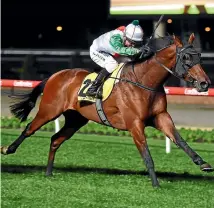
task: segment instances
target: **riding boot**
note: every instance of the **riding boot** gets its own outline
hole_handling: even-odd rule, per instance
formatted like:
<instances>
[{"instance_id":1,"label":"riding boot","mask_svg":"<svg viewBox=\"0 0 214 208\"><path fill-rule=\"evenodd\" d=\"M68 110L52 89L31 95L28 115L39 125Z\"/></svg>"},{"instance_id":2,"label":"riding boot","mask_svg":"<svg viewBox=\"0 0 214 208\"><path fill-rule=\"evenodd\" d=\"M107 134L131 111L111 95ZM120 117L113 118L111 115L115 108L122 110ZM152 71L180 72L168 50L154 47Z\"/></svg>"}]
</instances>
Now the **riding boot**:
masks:
<instances>
[{"instance_id":1,"label":"riding boot","mask_svg":"<svg viewBox=\"0 0 214 208\"><path fill-rule=\"evenodd\" d=\"M98 74L96 78L93 82L89 89L88 90L86 94L87 94L87 96L95 97L97 95L97 91L100 86L110 73L109 73L105 68L101 70Z\"/></svg>"}]
</instances>

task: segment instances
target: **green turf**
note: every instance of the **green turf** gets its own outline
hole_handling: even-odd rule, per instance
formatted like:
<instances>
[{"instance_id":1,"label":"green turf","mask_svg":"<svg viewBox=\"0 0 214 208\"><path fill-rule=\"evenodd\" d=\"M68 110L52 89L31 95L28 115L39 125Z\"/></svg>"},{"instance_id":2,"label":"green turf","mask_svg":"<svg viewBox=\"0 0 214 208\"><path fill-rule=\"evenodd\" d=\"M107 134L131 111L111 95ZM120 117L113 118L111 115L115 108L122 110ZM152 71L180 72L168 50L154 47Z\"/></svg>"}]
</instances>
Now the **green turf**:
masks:
<instances>
[{"instance_id":1,"label":"green turf","mask_svg":"<svg viewBox=\"0 0 214 208\"><path fill-rule=\"evenodd\" d=\"M1 183L1 187L2 207L14 208L21 207L27 207L61 208L66 207L83 208L87 207L94 208L125 208L129 207L158 208L172 207L179 208L195 208L199 207L214 208L214 173L202 173L197 166L187 157L183 151L179 149L174 145L170 154L165 154L165 141L148 139L149 146L155 163L157 173L161 187L160 189L153 189L150 180L147 176L144 164L131 138L125 138L109 136L108 137L102 136L77 134L70 140L63 144L61 148L57 152L53 177L44 177L51 133L38 132L23 143L14 155L2 156L1 161L2 166ZM214 144L200 144L192 143L191 145L205 160L214 165ZM13 130L3 130L1 137L2 144L7 145L17 137L17 132Z\"/></svg>"}]
</instances>

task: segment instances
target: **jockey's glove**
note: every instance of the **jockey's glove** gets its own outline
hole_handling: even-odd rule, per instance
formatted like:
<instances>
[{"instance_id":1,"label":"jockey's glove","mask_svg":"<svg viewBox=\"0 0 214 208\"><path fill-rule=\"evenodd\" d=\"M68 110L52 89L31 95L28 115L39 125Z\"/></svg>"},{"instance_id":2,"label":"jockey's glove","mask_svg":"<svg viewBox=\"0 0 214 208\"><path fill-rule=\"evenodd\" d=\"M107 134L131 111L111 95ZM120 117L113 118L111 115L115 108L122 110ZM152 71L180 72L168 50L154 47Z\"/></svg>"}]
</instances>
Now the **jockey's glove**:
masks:
<instances>
[{"instance_id":1,"label":"jockey's glove","mask_svg":"<svg viewBox=\"0 0 214 208\"><path fill-rule=\"evenodd\" d=\"M142 52L141 57L141 58L145 58L153 54L153 52L149 46L145 45L143 45L140 50L141 50L141 54Z\"/></svg>"},{"instance_id":2,"label":"jockey's glove","mask_svg":"<svg viewBox=\"0 0 214 208\"><path fill-rule=\"evenodd\" d=\"M140 51L144 54L146 54L150 53L151 50L150 47L146 46L148 45L143 45L140 50L142 50Z\"/></svg>"}]
</instances>

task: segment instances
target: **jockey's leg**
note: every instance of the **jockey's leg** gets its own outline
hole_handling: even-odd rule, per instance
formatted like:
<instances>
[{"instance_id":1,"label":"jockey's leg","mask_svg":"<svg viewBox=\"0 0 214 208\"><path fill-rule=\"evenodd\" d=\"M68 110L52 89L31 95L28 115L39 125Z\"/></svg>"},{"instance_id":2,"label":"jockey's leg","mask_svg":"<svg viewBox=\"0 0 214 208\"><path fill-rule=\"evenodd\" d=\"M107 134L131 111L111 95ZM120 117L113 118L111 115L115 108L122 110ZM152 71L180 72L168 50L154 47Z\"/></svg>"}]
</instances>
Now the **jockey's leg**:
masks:
<instances>
[{"instance_id":1,"label":"jockey's leg","mask_svg":"<svg viewBox=\"0 0 214 208\"><path fill-rule=\"evenodd\" d=\"M95 96L97 95L97 91L99 87L103 82L108 75L113 72L116 67L118 66L118 62L109 54L104 52L100 52L95 50L92 49L94 48L90 48L90 56L93 61L101 67L103 68L98 74L98 75L95 80L92 84L90 88L88 89L87 94L89 96Z\"/></svg>"},{"instance_id":2,"label":"jockey's leg","mask_svg":"<svg viewBox=\"0 0 214 208\"><path fill-rule=\"evenodd\" d=\"M105 79L110 73L105 69L105 68L101 70L98 74L96 78L88 90L87 93L88 96L96 96L97 92L97 91L99 87L103 82Z\"/></svg>"}]
</instances>

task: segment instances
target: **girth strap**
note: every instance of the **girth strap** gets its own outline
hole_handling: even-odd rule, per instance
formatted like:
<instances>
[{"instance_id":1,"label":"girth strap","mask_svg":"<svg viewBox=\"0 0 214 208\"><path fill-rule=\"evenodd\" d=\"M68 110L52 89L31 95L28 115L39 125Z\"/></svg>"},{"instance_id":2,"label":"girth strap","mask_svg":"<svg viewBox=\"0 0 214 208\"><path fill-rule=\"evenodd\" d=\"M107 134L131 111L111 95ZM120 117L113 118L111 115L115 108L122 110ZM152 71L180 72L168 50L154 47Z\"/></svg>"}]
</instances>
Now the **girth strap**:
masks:
<instances>
[{"instance_id":1,"label":"girth strap","mask_svg":"<svg viewBox=\"0 0 214 208\"><path fill-rule=\"evenodd\" d=\"M104 112L102 104L102 100L98 98L96 100L95 106L96 104L96 109L100 119L104 125L108 126L113 127L108 120Z\"/></svg>"}]
</instances>

